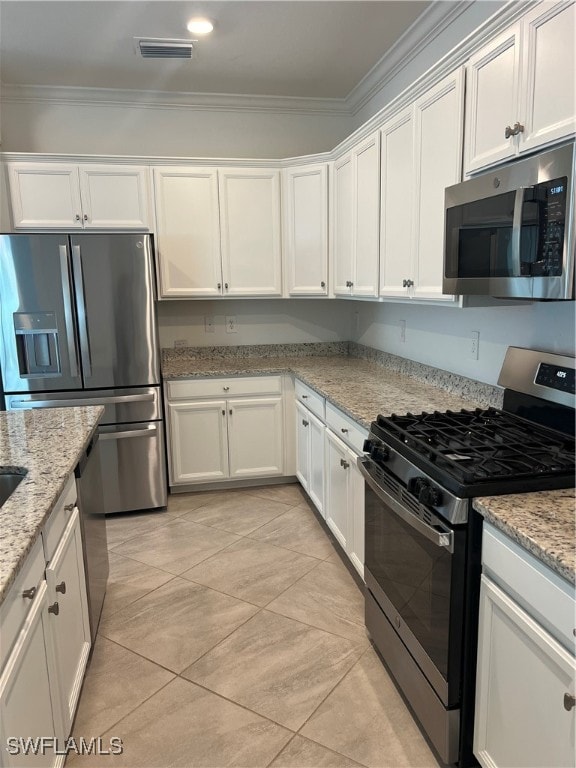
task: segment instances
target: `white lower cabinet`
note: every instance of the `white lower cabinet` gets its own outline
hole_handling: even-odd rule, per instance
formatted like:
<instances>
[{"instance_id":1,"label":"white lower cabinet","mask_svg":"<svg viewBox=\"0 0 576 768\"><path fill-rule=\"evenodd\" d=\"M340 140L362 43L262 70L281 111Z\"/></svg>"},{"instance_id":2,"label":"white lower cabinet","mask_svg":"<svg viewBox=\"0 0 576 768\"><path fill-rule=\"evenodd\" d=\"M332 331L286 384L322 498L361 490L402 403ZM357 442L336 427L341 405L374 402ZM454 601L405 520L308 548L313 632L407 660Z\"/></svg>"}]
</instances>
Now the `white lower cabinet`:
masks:
<instances>
[{"instance_id":1,"label":"white lower cabinet","mask_svg":"<svg viewBox=\"0 0 576 768\"><path fill-rule=\"evenodd\" d=\"M70 733L90 649L90 634L80 526L74 478L70 477L66 488L0 608L2 635L0 682L0 766L7 768L14 766L61 766L65 755L57 753ZM26 743L29 751L34 747L37 754L25 754ZM44 736L43 746L38 742Z\"/></svg>"},{"instance_id":2,"label":"white lower cabinet","mask_svg":"<svg viewBox=\"0 0 576 768\"><path fill-rule=\"evenodd\" d=\"M179 485L227 480L236 480L283 475L285 467L283 395L281 377L256 377L239 379L217 379L169 382L166 389L169 439L170 481L172 485ZM220 399L213 399L216 394L225 395Z\"/></svg>"},{"instance_id":3,"label":"white lower cabinet","mask_svg":"<svg viewBox=\"0 0 576 768\"><path fill-rule=\"evenodd\" d=\"M363 577L364 563L364 480L357 467L357 454L330 431L328 428L325 433L326 441L326 522L359 574Z\"/></svg>"},{"instance_id":4,"label":"white lower cabinet","mask_svg":"<svg viewBox=\"0 0 576 768\"><path fill-rule=\"evenodd\" d=\"M296 474L302 486L321 514L324 516L325 456L324 458L325 424L306 408L297 402L296 407L297 468Z\"/></svg>"},{"instance_id":5,"label":"white lower cabinet","mask_svg":"<svg viewBox=\"0 0 576 768\"><path fill-rule=\"evenodd\" d=\"M537 562L526 552L525 558L513 546L505 544L505 536L491 537L487 544L489 556L493 552L498 570L494 572L489 564L484 566L481 588L474 752L483 768L561 768L574 766L576 759L576 663L574 655L574 635L566 627L557 625L554 616L560 617L562 623L573 627L575 611L574 588L551 571ZM519 604L525 593L524 605Z\"/></svg>"}]
</instances>

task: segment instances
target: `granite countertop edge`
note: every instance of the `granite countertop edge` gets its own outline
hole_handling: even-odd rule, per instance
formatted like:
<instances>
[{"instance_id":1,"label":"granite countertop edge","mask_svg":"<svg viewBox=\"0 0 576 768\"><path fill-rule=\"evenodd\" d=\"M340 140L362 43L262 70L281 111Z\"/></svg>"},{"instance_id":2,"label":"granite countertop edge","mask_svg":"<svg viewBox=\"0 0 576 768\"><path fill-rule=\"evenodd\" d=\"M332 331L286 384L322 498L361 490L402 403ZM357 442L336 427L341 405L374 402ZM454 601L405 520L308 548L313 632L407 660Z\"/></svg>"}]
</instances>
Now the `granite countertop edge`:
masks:
<instances>
[{"instance_id":1,"label":"granite countertop edge","mask_svg":"<svg viewBox=\"0 0 576 768\"><path fill-rule=\"evenodd\" d=\"M0 464L4 471L27 469L27 474L0 509L0 604L2 604L40 534L43 526L53 510L80 458L95 433L104 410L103 406L81 406L72 408L34 409L17 412L4 412L0 414L0 427L4 427L10 418L13 422L9 441L4 433L0 433ZM41 428L43 418L53 420L58 411L67 425L62 427L62 440L56 440L53 433L48 440L41 434L31 438L24 436L26 419L35 419ZM35 452L30 452L30 444L39 443ZM74 433L70 434L68 425L76 427ZM21 419L21 426L17 423L16 419Z\"/></svg>"}]
</instances>

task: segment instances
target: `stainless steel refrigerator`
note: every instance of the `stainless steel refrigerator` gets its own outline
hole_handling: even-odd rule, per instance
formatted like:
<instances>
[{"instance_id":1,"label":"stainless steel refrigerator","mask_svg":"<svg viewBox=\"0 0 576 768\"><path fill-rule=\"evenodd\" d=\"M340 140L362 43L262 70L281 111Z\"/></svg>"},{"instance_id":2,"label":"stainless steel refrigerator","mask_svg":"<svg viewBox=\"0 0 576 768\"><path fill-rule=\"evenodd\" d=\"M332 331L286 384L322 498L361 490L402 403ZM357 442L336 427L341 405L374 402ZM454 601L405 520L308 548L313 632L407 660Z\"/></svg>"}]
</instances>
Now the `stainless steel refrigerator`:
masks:
<instances>
[{"instance_id":1,"label":"stainless steel refrigerator","mask_svg":"<svg viewBox=\"0 0 576 768\"><path fill-rule=\"evenodd\" d=\"M167 501L159 351L156 328L153 247L150 235L135 234L29 235L0 235L0 310L1 330L0 363L7 409L103 404L106 408L99 430L100 458L102 467L104 512L110 513L164 507Z\"/></svg>"}]
</instances>

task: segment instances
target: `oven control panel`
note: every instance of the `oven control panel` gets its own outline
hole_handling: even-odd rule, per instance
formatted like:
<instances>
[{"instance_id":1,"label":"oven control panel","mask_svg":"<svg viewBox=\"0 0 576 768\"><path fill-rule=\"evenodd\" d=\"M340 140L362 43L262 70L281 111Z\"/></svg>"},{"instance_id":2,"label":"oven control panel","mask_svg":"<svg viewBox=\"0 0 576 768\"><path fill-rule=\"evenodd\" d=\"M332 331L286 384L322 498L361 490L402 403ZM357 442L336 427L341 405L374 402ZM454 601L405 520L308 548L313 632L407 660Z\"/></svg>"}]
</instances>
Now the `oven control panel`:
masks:
<instances>
[{"instance_id":1,"label":"oven control panel","mask_svg":"<svg viewBox=\"0 0 576 768\"><path fill-rule=\"evenodd\" d=\"M546 363L540 363L534 382L535 384L571 394L576 394L576 377L574 369L564 366L553 365Z\"/></svg>"}]
</instances>

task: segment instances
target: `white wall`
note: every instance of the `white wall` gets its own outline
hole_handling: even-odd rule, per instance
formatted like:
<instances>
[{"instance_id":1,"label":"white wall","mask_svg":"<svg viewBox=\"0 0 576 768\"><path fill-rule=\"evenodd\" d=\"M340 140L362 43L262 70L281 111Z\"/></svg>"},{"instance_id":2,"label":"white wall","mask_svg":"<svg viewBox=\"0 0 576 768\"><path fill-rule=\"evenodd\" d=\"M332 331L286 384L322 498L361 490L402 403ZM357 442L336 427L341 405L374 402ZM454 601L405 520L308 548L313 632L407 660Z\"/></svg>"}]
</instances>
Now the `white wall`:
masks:
<instances>
[{"instance_id":1,"label":"white wall","mask_svg":"<svg viewBox=\"0 0 576 768\"><path fill-rule=\"evenodd\" d=\"M373 304L354 302L354 310L358 312L358 318L353 319L354 339L363 344L491 384L496 384L507 347L512 345L571 355L575 353L575 302L538 302L516 306L497 305L484 308L468 308L416 306L405 304ZM480 332L479 360L472 360L470 353L472 331ZM400 320L406 320L406 340L403 344L400 339Z\"/></svg>"},{"instance_id":2,"label":"white wall","mask_svg":"<svg viewBox=\"0 0 576 768\"><path fill-rule=\"evenodd\" d=\"M270 299L250 300L240 300L162 301L158 303L159 334L161 347L172 347L176 339L184 340L191 346L235 345L320 342L348 340L350 336L351 305L345 301L312 299ZM225 333L225 319L227 315L235 315L238 330L236 334ZM215 328L213 333L205 333L205 315L214 316Z\"/></svg>"},{"instance_id":3,"label":"white wall","mask_svg":"<svg viewBox=\"0 0 576 768\"><path fill-rule=\"evenodd\" d=\"M234 157L279 158L329 151L351 132L351 118L340 114L303 114L286 112L246 111L182 108L153 108L133 106L70 104L51 102L13 102L9 100L3 104L1 115L2 149L7 152L19 152L200 157Z\"/></svg>"}]
</instances>

